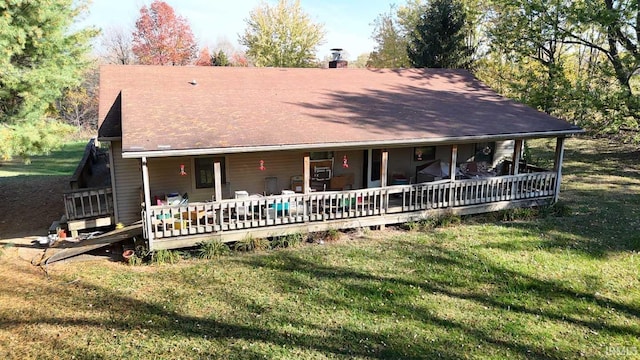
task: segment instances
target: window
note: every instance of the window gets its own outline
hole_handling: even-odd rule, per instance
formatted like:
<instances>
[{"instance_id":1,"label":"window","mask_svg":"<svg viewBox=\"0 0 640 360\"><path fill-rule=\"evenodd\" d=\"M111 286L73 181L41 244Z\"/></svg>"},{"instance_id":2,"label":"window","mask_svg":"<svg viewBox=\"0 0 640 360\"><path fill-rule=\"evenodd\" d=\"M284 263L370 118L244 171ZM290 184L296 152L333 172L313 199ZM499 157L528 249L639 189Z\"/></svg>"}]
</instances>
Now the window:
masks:
<instances>
[{"instance_id":1,"label":"window","mask_svg":"<svg viewBox=\"0 0 640 360\"><path fill-rule=\"evenodd\" d=\"M495 142L485 142L481 143L475 143L475 153L472 161L478 162L485 161L483 162L492 163L494 156L496 144Z\"/></svg>"},{"instance_id":2,"label":"window","mask_svg":"<svg viewBox=\"0 0 640 360\"><path fill-rule=\"evenodd\" d=\"M214 188L214 162L220 162L221 166L221 182L224 183L226 182L225 162L223 157L207 157L203 158L195 158L195 167L196 187L197 189L206 188Z\"/></svg>"},{"instance_id":3,"label":"window","mask_svg":"<svg viewBox=\"0 0 640 360\"><path fill-rule=\"evenodd\" d=\"M333 159L333 152L331 151L325 151L321 152L311 152L310 155L310 160L324 160Z\"/></svg>"},{"instance_id":4,"label":"window","mask_svg":"<svg viewBox=\"0 0 640 360\"><path fill-rule=\"evenodd\" d=\"M414 148L414 161L418 161L435 160L436 151L436 147L434 146L429 146L427 147L418 147Z\"/></svg>"}]
</instances>

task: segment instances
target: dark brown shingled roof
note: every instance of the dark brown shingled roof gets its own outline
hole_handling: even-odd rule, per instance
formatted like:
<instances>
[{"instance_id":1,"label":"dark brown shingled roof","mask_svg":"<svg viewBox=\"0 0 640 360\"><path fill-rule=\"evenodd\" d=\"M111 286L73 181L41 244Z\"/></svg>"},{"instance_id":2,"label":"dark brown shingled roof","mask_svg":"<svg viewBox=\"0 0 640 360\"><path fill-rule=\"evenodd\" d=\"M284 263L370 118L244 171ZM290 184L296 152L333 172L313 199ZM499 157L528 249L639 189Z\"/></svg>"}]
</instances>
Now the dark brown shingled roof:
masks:
<instances>
[{"instance_id":1,"label":"dark brown shingled roof","mask_svg":"<svg viewBox=\"0 0 640 360\"><path fill-rule=\"evenodd\" d=\"M309 69L133 66L103 66L101 70L100 95L100 137L119 137L118 120L122 121L123 152L186 151L200 149L279 147L321 147L330 144L408 144L423 141L472 137L513 135L526 137L541 133L549 135L581 132L581 128L500 96L474 78L470 73L462 70L428 69L378 70L364 69Z\"/></svg>"}]
</instances>

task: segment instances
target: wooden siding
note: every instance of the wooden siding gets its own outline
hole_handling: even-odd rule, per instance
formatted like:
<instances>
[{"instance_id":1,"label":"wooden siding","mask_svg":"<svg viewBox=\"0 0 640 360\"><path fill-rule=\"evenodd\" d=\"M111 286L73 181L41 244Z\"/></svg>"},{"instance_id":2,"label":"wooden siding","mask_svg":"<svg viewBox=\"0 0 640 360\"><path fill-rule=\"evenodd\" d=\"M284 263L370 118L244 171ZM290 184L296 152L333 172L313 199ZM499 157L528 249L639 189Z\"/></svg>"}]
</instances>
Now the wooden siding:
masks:
<instances>
[{"instance_id":1,"label":"wooden siding","mask_svg":"<svg viewBox=\"0 0 640 360\"><path fill-rule=\"evenodd\" d=\"M264 194L265 190L265 178L270 177L277 177L277 193L284 189L290 189L291 176L303 175L303 152L297 152L285 151L283 152L249 153L228 155L226 164L227 168L227 181L229 186L230 196L233 197L235 191L243 190L252 193ZM261 160L265 161L264 162L265 171L259 169Z\"/></svg>"},{"instance_id":2,"label":"wooden siding","mask_svg":"<svg viewBox=\"0 0 640 360\"><path fill-rule=\"evenodd\" d=\"M111 145L113 153L113 163L114 177L112 180L116 195L117 208L116 221L125 224L131 224L141 219L141 206L142 200L141 196L142 180L141 166L139 159L122 159L122 145L120 141L112 141Z\"/></svg>"},{"instance_id":3,"label":"wooden siding","mask_svg":"<svg viewBox=\"0 0 640 360\"><path fill-rule=\"evenodd\" d=\"M337 150L333 152L335 157L333 176L338 176L348 174L353 174L354 178L353 189L359 189L364 187L362 184L364 176L363 173L365 168L364 159L364 150L351 150L347 151L341 150ZM343 168L343 159L346 154L348 162L349 168Z\"/></svg>"},{"instance_id":4,"label":"wooden siding","mask_svg":"<svg viewBox=\"0 0 640 360\"><path fill-rule=\"evenodd\" d=\"M195 187L193 184L195 175L193 171L192 162L190 158L176 157L168 158L148 158L147 161L149 171L150 185L150 192L152 203L155 196L164 199L165 195L178 192L181 195L187 192L191 200L196 201L201 201L210 200L213 193L213 188L207 190L208 196L199 196L200 192L197 194L193 191ZM184 176L180 175L180 166L185 165L185 171L187 175Z\"/></svg>"},{"instance_id":5,"label":"wooden siding","mask_svg":"<svg viewBox=\"0 0 640 360\"><path fill-rule=\"evenodd\" d=\"M224 199L232 198L235 191L241 190L257 194L265 194L265 177L277 177L277 195L284 189L291 189L291 177L302 175L304 152L294 151L232 154L225 156L226 182L223 186L222 193ZM155 196L163 198L167 193L188 193L190 202L211 201L215 188L195 189L194 158L188 157L172 157L170 158L149 158L150 190L152 201ZM118 221L129 223L140 219L141 186L142 182L139 160L122 159L120 142L113 142L115 181L118 210ZM365 187L363 183L364 163L364 150L342 150L338 149L333 151L334 155L333 175L336 176L350 173L354 175L353 189L361 189ZM415 166L423 162L415 162L413 156L413 148L389 148L389 166L387 174L390 180L396 174L404 174L408 179L415 175ZM511 155L513 141L497 142L494 162ZM436 157L448 162L451 150L451 146L437 146ZM462 144L458 150L469 157L473 156L474 144ZM182 177L179 173L180 165L184 165L187 175ZM348 160L349 168L342 167L343 158L346 154ZM264 161L265 171L259 170L260 160Z\"/></svg>"}]
</instances>

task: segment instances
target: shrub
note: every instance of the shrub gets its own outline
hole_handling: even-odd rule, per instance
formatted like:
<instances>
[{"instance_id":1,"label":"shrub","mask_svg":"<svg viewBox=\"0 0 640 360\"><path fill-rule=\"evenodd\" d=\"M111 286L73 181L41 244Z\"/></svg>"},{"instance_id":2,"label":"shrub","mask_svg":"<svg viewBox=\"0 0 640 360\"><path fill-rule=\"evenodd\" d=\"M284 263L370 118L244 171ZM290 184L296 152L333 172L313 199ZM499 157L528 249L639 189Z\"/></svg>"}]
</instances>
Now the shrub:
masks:
<instances>
[{"instance_id":1,"label":"shrub","mask_svg":"<svg viewBox=\"0 0 640 360\"><path fill-rule=\"evenodd\" d=\"M165 250L164 249L155 252L152 258L154 263L159 264L174 264L180 261L182 257L181 253L177 251Z\"/></svg>"},{"instance_id":2,"label":"shrub","mask_svg":"<svg viewBox=\"0 0 640 360\"><path fill-rule=\"evenodd\" d=\"M234 250L239 251L247 252L252 251L261 251L269 249L270 245L268 240L261 238L255 238L250 235L239 241L234 244Z\"/></svg>"},{"instance_id":3,"label":"shrub","mask_svg":"<svg viewBox=\"0 0 640 360\"><path fill-rule=\"evenodd\" d=\"M138 256L139 255L135 254L134 255L130 257L128 261L128 265L133 266L139 266L143 264L143 258Z\"/></svg>"},{"instance_id":4,"label":"shrub","mask_svg":"<svg viewBox=\"0 0 640 360\"><path fill-rule=\"evenodd\" d=\"M340 239L340 233L338 230L334 229L328 229L325 234L325 237L326 241L336 241Z\"/></svg>"},{"instance_id":5,"label":"shrub","mask_svg":"<svg viewBox=\"0 0 640 360\"><path fill-rule=\"evenodd\" d=\"M530 220L535 219L538 215L538 211L533 208L516 208L504 210L500 212L500 217L502 221Z\"/></svg>"},{"instance_id":6,"label":"shrub","mask_svg":"<svg viewBox=\"0 0 640 360\"><path fill-rule=\"evenodd\" d=\"M300 245L305 239L305 235L301 233L294 233L283 236L276 237L272 242L271 245L272 248L280 248L295 247Z\"/></svg>"},{"instance_id":7,"label":"shrub","mask_svg":"<svg viewBox=\"0 0 640 360\"><path fill-rule=\"evenodd\" d=\"M213 259L218 257L222 255L225 255L229 253L229 248L226 244L221 241L217 239L211 240L199 243L198 256L203 259Z\"/></svg>"},{"instance_id":8,"label":"shrub","mask_svg":"<svg viewBox=\"0 0 640 360\"><path fill-rule=\"evenodd\" d=\"M407 230L410 231L418 231L421 227L421 223L423 220L420 222L410 221L405 223L403 227Z\"/></svg>"}]
</instances>

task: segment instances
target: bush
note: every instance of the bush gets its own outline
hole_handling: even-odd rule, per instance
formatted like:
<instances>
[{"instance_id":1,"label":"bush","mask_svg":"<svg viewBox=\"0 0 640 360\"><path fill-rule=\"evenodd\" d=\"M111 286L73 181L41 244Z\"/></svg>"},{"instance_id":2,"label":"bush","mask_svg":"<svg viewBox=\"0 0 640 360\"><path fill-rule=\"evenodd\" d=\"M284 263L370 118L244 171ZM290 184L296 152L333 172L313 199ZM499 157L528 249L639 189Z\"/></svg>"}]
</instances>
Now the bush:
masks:
<instances>
[{"instance_id":1,"label":"bush","mask_svg":"<svg viewBox=\"0 0 640 360\"><path fill-rule=\"evenodd\" d=\"M217 239L211 240L199 243L198 256L203 259L208 259L210 260L229 253L230 249L226 244L221 241Z\"/></svg>"},{"instance_id":2,"label":"bush","mask_svg":"<svg viewBox=\"0 0 640 360\"><path fill-rule=\"evenodd\" d=\"M403 227L405 229L409 231L418 231L421 227L421 222L425 220L423 220L420 222L410 221L404 224Z\"/></svg>"},{"instance_id":3,"label":"bush","mask_svg":"<svg viewBox=\"0 0 640 360\"><path fill-rule=\"evenodd\" d=\"M305 235L301 233L295 233L277 237L271 242L271 247L275 249L278 248L282 248L295 247L300 245L305 239Z\"/></svg>"},{"instance_id":4,"label":"bush","mask_svg":"<svg viewBox=\"0 0 640 360\"><path fill-rule=\"evenodd\" d=\"M164 249L155 252L152 257L154 263L159 264L174 264L180 261L182 257L181 253L177 251L165 250Z\"/></svg>"},{"instance_id":5,"label":"bush","mask_svg":"<svg viewBox=\"0 0 640 360\"><path fill-rule=\"evenodd\" d=\"M336 241L340 239L340 235L341 235L339 231L335 229L328 229L325 234L325 240L328 241Z\"/></svg>"},{"instance_id":6,"label":"bush","mask_svg":"<svg viewBox=\"0 0 640 360\"><path fill-rule=\"evenodd\" d=\"M245 252L254 251L263 251L269 249L270 245L268 240L261 238L255 238L250 235L239 241L234 244L234 250L239 251Z\"/></svg>"},{"instance_id":7,"label":"bush","mask_svg":"<svg viewBox=\"0 0 640 360\"><path fill-rule=\"evenodd\" d=\"M135 254L131 256L128 261L128 265L133 266L139 266L143 264L143 259L144 258L140 257L134 253Z\"/></svg>"}]
</instances>

